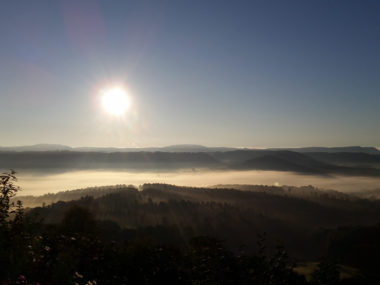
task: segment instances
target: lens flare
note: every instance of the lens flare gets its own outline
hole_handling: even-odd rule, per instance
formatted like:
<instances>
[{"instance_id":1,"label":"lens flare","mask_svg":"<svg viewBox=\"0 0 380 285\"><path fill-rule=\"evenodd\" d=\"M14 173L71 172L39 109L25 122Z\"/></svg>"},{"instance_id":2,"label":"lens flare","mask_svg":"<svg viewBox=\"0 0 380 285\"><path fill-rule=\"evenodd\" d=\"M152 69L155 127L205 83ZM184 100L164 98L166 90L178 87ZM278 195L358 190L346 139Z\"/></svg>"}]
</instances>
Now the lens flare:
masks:
<instances>
[{"instance_id":1,"label":"lens flare","mask_svg":"<svg viewBox=\"0 0 380 285\"><path fill-rule=\"evenodd\" d=\"M123 89L119 88L113 88L108 90L103 94L102 99L102 103L104 108L108 113L112 115L119 116L123 115L128 109L130 105L130 101L126 93Z\"/></svg>"}]
</instances>

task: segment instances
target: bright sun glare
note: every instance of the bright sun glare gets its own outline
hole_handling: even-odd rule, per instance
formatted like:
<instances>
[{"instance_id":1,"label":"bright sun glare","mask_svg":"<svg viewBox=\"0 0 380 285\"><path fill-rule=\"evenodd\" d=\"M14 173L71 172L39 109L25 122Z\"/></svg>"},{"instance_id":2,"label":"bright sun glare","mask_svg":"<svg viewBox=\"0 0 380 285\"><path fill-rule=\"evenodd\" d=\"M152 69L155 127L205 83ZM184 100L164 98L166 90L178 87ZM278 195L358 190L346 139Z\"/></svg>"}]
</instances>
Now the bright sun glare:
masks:
<instances>
[{"instance_id":1,"label":"bright sun glare","mask_svg":"<svg viewBox=\"0 0 380 285\"><path fill-rule=\"evenodd\" d=\"M108 113L112 115L118 116L122 115L126 112L129 107L130 103L129 99L126 93L123 89L119 88L112 88L103 93L102 98L102 102L103 106Z\"/></svg>"}]
</instances>

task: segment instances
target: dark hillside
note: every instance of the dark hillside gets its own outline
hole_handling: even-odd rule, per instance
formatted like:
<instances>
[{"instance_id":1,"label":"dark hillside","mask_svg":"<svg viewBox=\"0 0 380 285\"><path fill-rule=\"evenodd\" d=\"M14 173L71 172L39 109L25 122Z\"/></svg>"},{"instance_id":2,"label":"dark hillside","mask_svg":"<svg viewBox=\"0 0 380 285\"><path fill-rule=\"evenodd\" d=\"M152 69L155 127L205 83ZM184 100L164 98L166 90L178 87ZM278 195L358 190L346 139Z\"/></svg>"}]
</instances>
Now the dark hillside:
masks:
<instances>
[{"instance_id":1,"label":"dark hillside","mask_svg":"<svg viewBox=\"0 0 380 285\"><path fill-rule=\"evenodd\" d=\"M313 256L319 252L324 243L316 240L313 247L306 246L323 229L332 229L339 226L370 225L377 223L380 215L380 208L377 202L372 202L356 198L351 200L341 199L337 196L326 195L321 191L314 191L315 197L302 198L285 194L281 195L267 191L245 191L229 189L219 189L180 187L162 184L145 184L140 192L132 188L121 188L114 192L96 198L88 197L69 202L59 202L48 206L32 209L29 214L38 214L44 217L46 223L59 223L68 209L75 205L89 209L98 220L107 220L115 222L123 228L134 229L145 227L167 226L177 228L184 239L199 235L206 235L215 236L227 241L231 245L247 244L251 248L256 248L251 238L259 233L266 232L275 239L281 240L295 255L304 257ZM280 191L289 191L281 188Z\"/></svg>"}]
</instances>

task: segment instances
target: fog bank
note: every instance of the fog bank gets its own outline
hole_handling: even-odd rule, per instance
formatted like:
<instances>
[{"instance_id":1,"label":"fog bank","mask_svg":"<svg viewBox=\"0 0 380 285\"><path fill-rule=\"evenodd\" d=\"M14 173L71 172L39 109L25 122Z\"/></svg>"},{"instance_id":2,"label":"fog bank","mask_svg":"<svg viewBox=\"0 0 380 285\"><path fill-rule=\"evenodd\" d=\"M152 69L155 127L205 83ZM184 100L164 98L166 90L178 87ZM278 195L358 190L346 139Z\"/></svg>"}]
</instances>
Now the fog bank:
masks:
<instances>
[{"instance_id":1,"label":"fog bank","mask_svg":"<svg viewBox=\"0 0 380 285\"><path fill-rule=\"evenodd\" d=\"M190 186L207 186L219 184L253 184L276 185L289 185L296 186L311 185L321 188L338 190L344 192L354 192L364 190L379 188L380 182L380 178L333 176L326 177L309 175L301 175L290 172L268 171L216 171L202 170L163 172L141 172L111 171L108 170L104 171L79 171L62 173L58 174L44 175L36 173L17 173L18 184L22 189L19 195L40 195L48 193L55 193L61 191L97 186L123 184L139 186L145 183L163 183Z\"/></svg>"}]
</instances>

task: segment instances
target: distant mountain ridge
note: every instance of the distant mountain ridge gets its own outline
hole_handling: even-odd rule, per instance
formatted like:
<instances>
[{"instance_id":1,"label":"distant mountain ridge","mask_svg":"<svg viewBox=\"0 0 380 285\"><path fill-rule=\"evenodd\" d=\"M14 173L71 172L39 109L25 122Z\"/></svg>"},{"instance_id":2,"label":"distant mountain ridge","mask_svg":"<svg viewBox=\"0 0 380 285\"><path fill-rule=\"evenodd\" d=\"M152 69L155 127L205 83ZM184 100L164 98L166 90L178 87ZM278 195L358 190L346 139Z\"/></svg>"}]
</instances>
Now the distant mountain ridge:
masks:
<instances>
[{"instance_id":1,"label":"distant mountain ridge","mask_svg":"<svg viewBox=\"0 0 380 285\"><path fill-rule=\"evenodd\" d=\"M73 148L68 146L57 144L38 144L34 145L21 146L7 147L0 147L0 151L20 152L29 151L69 151L73 150Z\"/></svg>"},{"instance_id":2,"label":"distant mountain ridge","mask_svg":"<svg viewBox=\"0 0 380 285\"><path fill-rule=\"evenodd\" d=\"M379 154L380 154L380 152L377 148L373 147L350 146L344 146L346 147L311 147L291 148L271 148L269 149L276 150L290 150L290 151L306 153L311 152L319 152L334 153L338 152L355 153Z\"/></svg>"},{"instance_id":3,"label":"distant mountain ridge","mask_svg":"<svg viewBox=\"0 0 380 285\"><path fill-rule=\"evenodd\" d=\"M237 148L223 147L206 147L201 145L187 144L174 145L162 147L129 147L125 148L111 147L73 147L57 144L35 144L37 145L24 146L4 147L0 147L0 151L11 151L15 152L34 151L65 151L88 152L102 152L106 153L119 152L180 152L200 152L223 151L229 151L234 150Z\"/></svg>"},{"instance_id":4,"label":"distant mountain ridge","mask_svg":"<svg viewBox=\"0 0 380 285\"><path fill-rule=\"evenodd\" d=\"M186 169L233 170L237 171L244 170L263 170L288 171L307 174L322 175L336 175L363 176L380 177L380 155L375 155L364 153L356 153L340 152L334 153L308 152L304 153L286 150L245 150L197 152L153 151L106 152L86 151L8 151L0 151L0 169L14 169L18 171L55 172L83 170L125 170L140 171L144 170L167 171Z\"/></svg>"},{"instance_id":5,"label":"distant mountain ridge","mask_svg":"<svg viewBox=\"0 0 380 285\"><path fill-rule=\"evenodd\" d=\"M339 147L311 147L289 148L269 148L265 149L245 148L223 147L209 147L193 144L181 144L162 147L144 147L140 148L136 147L119 148L115 147L74 147L58 144L38 144L34 145L21 146L7 147L0 147L0 151L22 152L27 151L66 151L89 152L103 152L107 153L116 152L159 152L225 152L237 150L271 150L275 151L286 150L303 153L313 153L317 152L326 153L335 153L339 152L352 153L362 153L380 155L380 151L374 147L351 146Z\"/></svg>"}]
</instances>

